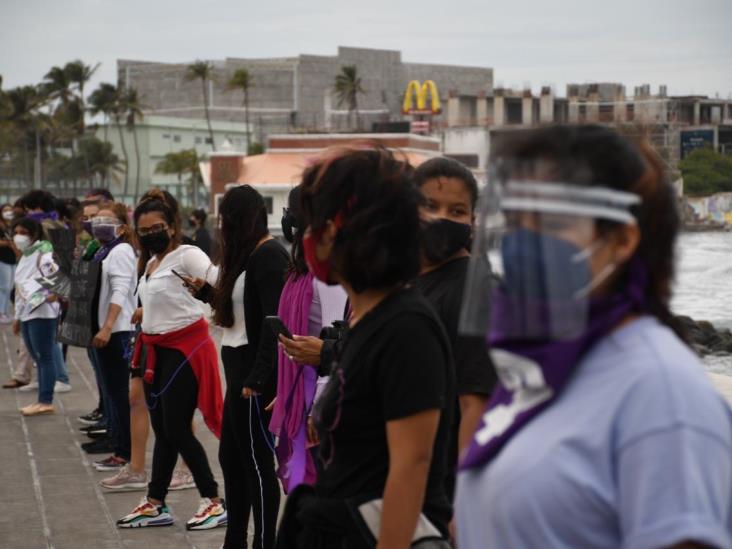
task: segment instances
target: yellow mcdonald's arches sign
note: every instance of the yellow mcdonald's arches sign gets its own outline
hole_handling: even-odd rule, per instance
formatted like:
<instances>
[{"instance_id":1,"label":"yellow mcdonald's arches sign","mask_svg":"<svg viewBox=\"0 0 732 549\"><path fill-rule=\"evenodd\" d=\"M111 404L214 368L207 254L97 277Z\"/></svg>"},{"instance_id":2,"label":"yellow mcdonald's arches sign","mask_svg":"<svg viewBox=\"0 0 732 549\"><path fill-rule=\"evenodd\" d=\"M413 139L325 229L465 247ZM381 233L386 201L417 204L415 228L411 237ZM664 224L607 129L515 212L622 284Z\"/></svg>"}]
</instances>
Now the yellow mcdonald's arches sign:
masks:
<instances>
[{"instance_id":1,"label":"yellow mcdonald's arches sign","mask_svg":"<svg viewBox=\"0 0 732 549\"><path fill-rule=\"evenodd\" d=\"M417 80L413 80L408 83L405 93L402 111L405 114L420 112L438 114L441 112L441 106L440 99L436 84L431 80L427 80L420 84ZM427 109L427 96L429 92L432 106ZM416 107L413 107L413 100L416 95Z\"/></svg>"}]
</instances>

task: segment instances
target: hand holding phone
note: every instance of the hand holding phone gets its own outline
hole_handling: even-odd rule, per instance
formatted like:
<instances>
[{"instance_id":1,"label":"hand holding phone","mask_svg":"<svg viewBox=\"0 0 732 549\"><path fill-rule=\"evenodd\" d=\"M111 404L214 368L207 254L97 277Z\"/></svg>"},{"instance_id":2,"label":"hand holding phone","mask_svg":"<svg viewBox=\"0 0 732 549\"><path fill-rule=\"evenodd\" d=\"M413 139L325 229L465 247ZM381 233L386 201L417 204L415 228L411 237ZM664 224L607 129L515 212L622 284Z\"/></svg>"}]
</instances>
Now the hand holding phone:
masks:
<instances>
[{"instance_id":1,"label":"hand holding phone","mask_svg":"<svg viewBox=\"0 0 732 549\"><path fill-rule=\"evenodd\" d=\"M176 276L182 280L184 285L188 288L196 290L197 288L190 283L187 278L182 275L175 270L176 269L171 269L171 272Z\"/></svg>"},{"instance_id":2,"label":"hand holding phone","mask_svg":"<svg viewBox=\"0 0 732 549\"><path fill-rule=\"evenodd\" d=\"M277 316L265 316L264 321L269 327L275 335L279 338L279 335L283 335L291 340L293 337L291 333L286 326L282 320Z\"/></svg>"}]
</instances>

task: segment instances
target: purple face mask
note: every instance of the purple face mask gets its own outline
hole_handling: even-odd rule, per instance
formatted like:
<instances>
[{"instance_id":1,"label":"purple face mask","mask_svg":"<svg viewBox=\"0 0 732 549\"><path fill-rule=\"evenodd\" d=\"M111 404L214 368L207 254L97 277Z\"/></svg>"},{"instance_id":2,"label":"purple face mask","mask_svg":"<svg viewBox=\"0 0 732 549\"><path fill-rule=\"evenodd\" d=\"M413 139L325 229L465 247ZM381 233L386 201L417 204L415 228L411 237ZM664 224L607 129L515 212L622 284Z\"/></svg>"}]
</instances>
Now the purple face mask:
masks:
<instances>
[{"instance_id":1,"label":"purple face mask","mask_svg":"<svg viewBox=\"0 0 732 549\"><path fill-rule=\"evenodd\" d=\"M110 242L116 238L116 233L117 225L105 224L97 224L92 226L92 233L95 239L104 244Z\"/></svg>"}]
</instances>

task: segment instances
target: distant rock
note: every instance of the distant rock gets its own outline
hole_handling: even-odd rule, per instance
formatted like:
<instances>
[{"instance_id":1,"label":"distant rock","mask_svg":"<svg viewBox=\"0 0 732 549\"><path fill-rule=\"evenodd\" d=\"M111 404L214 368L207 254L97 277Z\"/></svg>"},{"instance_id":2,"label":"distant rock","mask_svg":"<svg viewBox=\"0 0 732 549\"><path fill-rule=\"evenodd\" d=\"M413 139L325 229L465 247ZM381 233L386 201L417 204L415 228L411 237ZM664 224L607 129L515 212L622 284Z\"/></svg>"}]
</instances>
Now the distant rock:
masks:
<instances>
[{"instance_id":1,"label":"distant rock","mask_svg":"<svg viewBox=\"0 0 732 549\"><path fill-rule=\"evenodd\" d=\"M732 332L728 329L718 329L710 322L703 320L698 321L686 316L677 316L676 318L680 323L697 351L702 355L721 355L732 354Z\"/></svg>"}]
</instances>

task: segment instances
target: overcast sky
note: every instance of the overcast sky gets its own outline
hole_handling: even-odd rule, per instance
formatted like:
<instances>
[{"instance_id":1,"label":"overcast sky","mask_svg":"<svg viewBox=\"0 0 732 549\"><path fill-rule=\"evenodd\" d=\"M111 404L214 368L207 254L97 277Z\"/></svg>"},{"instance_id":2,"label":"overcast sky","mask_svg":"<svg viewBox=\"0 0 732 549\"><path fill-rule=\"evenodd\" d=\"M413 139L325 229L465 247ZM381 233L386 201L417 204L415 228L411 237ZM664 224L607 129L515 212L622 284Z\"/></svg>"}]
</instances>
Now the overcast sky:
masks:
<instances>
[{"instance_id":1,"label":"overcast sky","mask_svg":"<svg viewBox=\"0 0 732 549\"><path fill-rule=\"evenodd\" d=\"M655 92L659 84L668 84L670 94L705 94L732 97L732 0L503 0L424 0L417 2L398 0L262 0L0 0L0 68L4 88L39 82L50 67L79 57L88 63L102 62L93 85L100 80L115 82L117 58L176 62L231 57L285 57L302 53L335 55L339 45L402 50L402 60L493 67L495 85L510 87L553 85L563 96L567 82L621 81L631 94L634 86L649 82Z\"/></svg>"}]
</instances>

